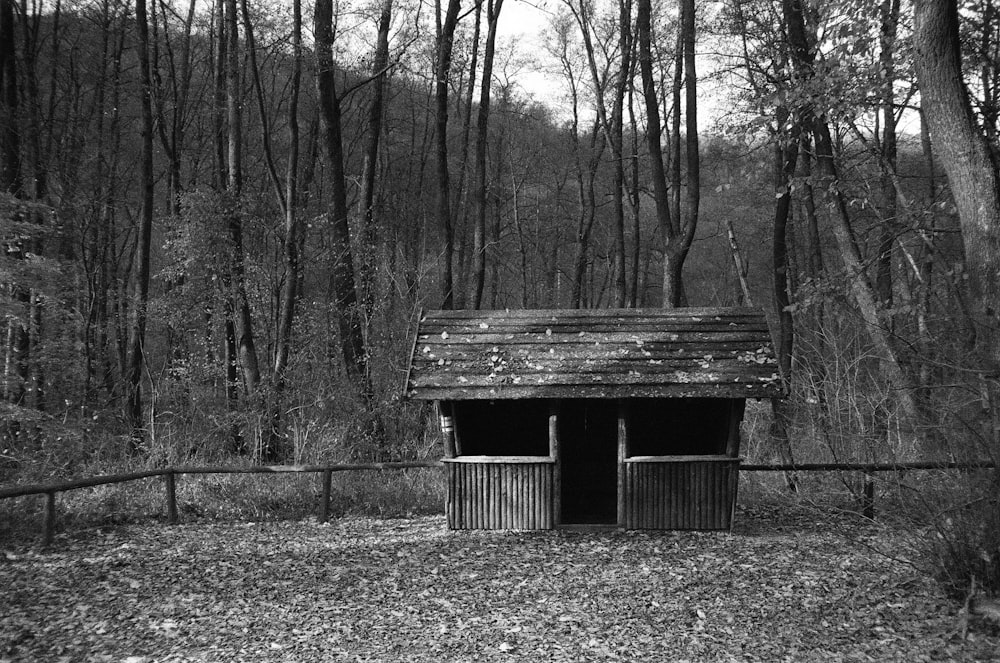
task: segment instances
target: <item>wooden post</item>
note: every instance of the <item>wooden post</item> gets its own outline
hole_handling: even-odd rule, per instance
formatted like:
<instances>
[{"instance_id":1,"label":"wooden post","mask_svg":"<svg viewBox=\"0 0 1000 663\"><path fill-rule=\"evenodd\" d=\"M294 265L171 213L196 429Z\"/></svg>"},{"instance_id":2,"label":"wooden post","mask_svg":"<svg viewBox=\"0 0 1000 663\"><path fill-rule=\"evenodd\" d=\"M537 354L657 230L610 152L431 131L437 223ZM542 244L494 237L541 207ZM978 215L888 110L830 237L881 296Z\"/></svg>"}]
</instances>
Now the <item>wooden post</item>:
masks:
<instances>
[{"instance_id":1,"label":"wooden post","mask_svg":"<svg viewBox=\"0 0 1000 663\"><path fill-rule=\"evenodd\" d=\"M627 401L619 399L617 405L617 451L616 484L617 497L616 502L616 524L623 528L625 524L625 491L630 489L625 483L625 460L629 454L628 433L628 419L629 413Z\"/></svg>"},{"instance_id":2,"label":"wooden post","mask_svg":"<svg viewBox=\"0 0 1000 663\"><path fill-rule=\"evenodd\" d=\"M439 418L446 458L455 458L460 452L457 441L455 426L454 408L451 402L443 401L438 401Z\"/></svg>"},{"instance_id":3,"label":"wooden post","mask_svg":"<svg viewBox=\"0 0 1000 663\"><path fill-rule=\"evenodd\" d=\"M176 498L176 489L175 472L171 469L165 474L167 509L167 520L168 524L176 524L178 521L178 512Z\"/></svg>"},{"instance_id":4,"label":"wooden post","mask_svg":"<svg viewBox=\"0 0 1000 663\"><path fill-rule=\"evenodd\" d=\"M745 414L745 399L730 399L729 422L729 429L726 443L725 454L732 458L739 456L741 444L741 428L740 426Z\"/></svg>"},{"instance_id":5,"label":"wooden post","mask_svg":"<svg viewBox=\"0 0 1000 663\"><path fill-rule=\"evenodd\" d=\"M739 483L741 460L737 459L735 463L731 466L731 474L729 478L729 482L731 493L729 508L729 516L727 528L731 531L735 519L736 511L736 507L738 499Z\"/></svg>"},{"instance_id":6,"label":"wooden post","mask_svg":"<svg viewBox=\"0 0 1000 663\"><path fill-rule=\"evenodd\" d=\"M562 523L561 494L561 471L559 425L559 418L560 402L552 398L549 402L549 454L553 461L552 470L553 474L552 487L552 525L556 526Z\"/></svg>"},{"instance_id":7,"label":"wooden post","mask_svg":"<svg viewBox=\"0 0 1000 663\"><path fill-rule=\"evenodd\" d=\"M326 523L329 516L329 507L331 491L332 475L332 471L328 469L322 471L322 492L320 508L318 519L319 523Z\"/></svg>"},{"instance_id":8,"label":"wooden post","mask_svg":"<svg viewBox=\"0 0 1000 663\"><path fill-rule=\"evenodd\" d=\"M871 520L875 520L874 493L874 485L873 472L866 470L864 473L864 485L863 489L862 516Z\"/></svg>"},{"instance_id":9,"label":"wooden post","mask_svg":"<svg viewBox=\"0 0 1000 663\"><path fill-rule=\"evenodd\" d=\"M54 539L56 512L56 494L53 490L46 493L46 509L43 538L43 546L47 547L51 545Z\"/></svg>"}]
</instances>

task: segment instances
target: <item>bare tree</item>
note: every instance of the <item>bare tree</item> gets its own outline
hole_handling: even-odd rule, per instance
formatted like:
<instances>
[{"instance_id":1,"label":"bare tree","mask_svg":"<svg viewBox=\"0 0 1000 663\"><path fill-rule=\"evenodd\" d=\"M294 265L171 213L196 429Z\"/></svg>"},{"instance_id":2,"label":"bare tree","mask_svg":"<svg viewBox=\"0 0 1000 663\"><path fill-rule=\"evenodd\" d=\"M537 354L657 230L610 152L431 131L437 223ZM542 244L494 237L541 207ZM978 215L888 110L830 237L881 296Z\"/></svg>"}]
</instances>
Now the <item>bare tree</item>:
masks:
<instances>
[{"instance_id":1,"label":"bare tree","mask_svg":"<svg viewBox=\"0 0 1000 663\"><path fill-rule=\"evenodd\" d=\"M882 132L880 148L881 192L879 245L875 284L880 303L886 308L892 308L893 294L893 277L892 268L893 248L900 223L897 217L899 210L896 187L897 144L896 129L896 111L895 96L897 36L900 7L900 0L883 0L880 6L880 69L882 77L880 93Z\"/></svg>"},{"instance_id":2,"label":"bare tree","mask_svg":"<svg viewBox=\"0 0 1000 663\"><path fill-rule=\"evenodd\" d=\"M683 62L685 98L686 137L687 195L683 219L680 204L681 173L680 168L680 83L675 83L674 137L677 153L673 160L673 171L670 177L673 187L673 201L667 183L668 176L663 160L662 128L659 110L660 101L654 84L650 0L638 0L637 28L639 47L639 60L647 122L646 132L654 200L663 249L663 306L668 307L681 306L683 293L682 276L683 266L696 232L700 200L700 159L697 120L697 80L694 49L695 39L694 4L686 1L682 5L681 24L676 81L680 80L681 62Z\"/></svg>"},{"instance_id":3,"label":"bare tree","mask_svg":"<svg viewBox=\"0 0 1000 663\"><path fill-rule=\"evenodd\" d=\"M139 178L141 206L134 272L133 319L129 334L128 364L126 368L127 386L127 417L131 431L130 451L138 451L142 442L142 417L141 382L144 363L144 346L146 333L150 272L150 253L152 230L154 197L152 84L149 51L149 23L146 0L136 0L137 53L139 62L142 152Z\"/></svg>"},{"instance_id":4,"label":"bare tree","mask_svg":"<svg viewBox=\"0 0 1000 663\"><path fill-rule=\"evenodd\" d=\"M487 37L485 45L475 147L475 172L474 193L475 209L472 256L472 266L467 306L477 310L481 305L485 281L486 263L487 169L486 157L490 109L490 99L498 21L504 0L487 0Z\"/></svg>"},{"instance_id":5,"label":"bare tree","mask_svg":"<svg viewBox=\"0 0 1000 663\"><path fill-rule=\"evenodd\" d=\"M601 74L598 64L598 53L594 38L594 24L591 5L584 0L566 0L567 6L573 14L581 33L595 98L595 105L600 128L604 135L606 144L611 150L613 173L612 196L612 306L624 306L626 301L625 246L625 232L624 203L625 187L623 145L624 98L630 82L631 60L634 55L632 33L631 2L625 0L619 1L617 59L611 92L610 114L607 97L608 77Z\"/></svg>"},{"instance_id":6,"label":"bare tree","mask_svg":"<svg viewBox=\"0 0 1000 663\"><path fill-rule=\"evenodd\" d=\"M437 211L438 221L444 235L444 253L441 258L442 264L441 286L442 290L441 308L448 309L453 308L455 296L455 287L453 270L455 249L455 236L450 199L451 191L448 158L448 113L449 77L451 65L455 33L459 18L460 0L449 0L443 22L441 18L440 0L436 0L437 40L437 55L435 67L435 94L437 197Z\"/></svg>"},{"instance_id":7,"label":"bare tree","mask_svg":"<svg viewBox=\"0 0 1000 663\"><path fill-rule=\"evenodd\" d=\"M331 200L328 213L330 224L330 247L333 254L332 281L340 347L345 368L352 381L370 401L370 386L368 382L368 361L361 318L358 309L358 298L351 245L347 198L347 181L344 166L341 96L337 89L333 57L333 49L336 33L332 0L319 0L315 3L314 20L314 32L316 37L317 87L324 130L326 154L330 171Z\"/></svg>"},{"instance_id":8,"label":"bare tree","mask_svg":"<svg viewBox=\"0 0 1000 663\"><path fill-rule=\"evenodd\" d=\"M229 206L227 223L231 253L229 269L229 297L234 326L237 356L243 375L245 390L255 398L260 380L259 364L254 336L252 315L247 294L242 215L243 161L243 127L241 69L241 57L239 43L238 0L225 0L227 53L226 72L226 88L228 135L228 180Z\"/></svg>"},{"instance_id":9,"label":"bare tree","mask_svg":"<svg viewBox=\"0 0 1000 663\"><path fill-rule=\"evenodd\" d=\"M24 185L21 166L22 159L19 108L19 91L15 43L15 13L13 0L0 0L0 186L3 192L18 200L24 196ZM11 316L7 322L5 345L5 400L19 405L24 402L26 385L28 379L29 339L26 318L22 316ZM23 284L12 283L10 287L14 298L26 314L30 304L30 292ZM23 257L25 248L21 239L11 238L9 245L4 247L5 252L14 257Z\"/></svg>"},{"instance_id":10,"label":"bare tree","mask_svg":"<svg viewBox=\"0 0 1000 663\"><path fill-rule=\"evenodd\" d=\"M996 157L988 141L981 131L971 105L969 92L964 83L959 36L959 15L955 0L917 0L914 4L914 25L915 65L921 92L921 106L928 123L935 150L947 175L959 215L971 289L979 305L977 330L979 344L989 363L986 373L994 424L1000 419L1000 340L1000 232L1000 179Z\"/></svg>"},{"instance_id":11,"label":"bare tree","mask_svg":"<svg viewBox=\"0 0 1000 663\"><path fill-rule=\"evenodd\" d=\"M885 321L881 314L874 286L865 270L865 264L852 228L846 202L838 187L839 180L830 128L825 118L816 114L815 110L808 102L795 110L811 132L815 142L816 168L820 188L828 197L833 212L831 216L832 228L843 261L849 276L853 297L881 362L883 374L894 390L906 420L916 426L921 419L913 382L907 374L891 341ZM801 0L783 0L783 14L786 25L790 59L797 80L808 81L814 76L814 56L808 40Z\"/></svg>"},{"instance_id":12,"label":"bare tree","mask_svg":"<svg viewBox=\"0 0 1000 663\"><path fill-rule=\"evenodd\" d=\"M263 453L265 457L276 457L281 428L282 402L287 380L286 374L291 350L292 327L295 315L300 266L300 226L298 204L299 174L299 102L303 62L301 0L293 0L292 52L293 68L289 96L288 116L289 150L285 178L284 234L283 241L284 279L282 283L272 376L273 388L269 425L270 429Z\"/></svg>"},{"instance_id":13,"label":"bare tree","mask_svg":"<svg viewBox=\"0 0 1000 663\"><path fill-rule=\"evenodd\" d=\"M362 259L361 281L366 323L370 325L374 314L375 300L375 264L378 259L377 249L378 234L375 195L379 148L383 131L382 125L385 108L385 83L389 66L389 34L392 18L393 0L382 0L378 21L376 45L371 68L372 99L367 113L367 139L362 170L361 201L363 224L363 243L366 255Z\"/></svg>"},{"instance_id":14,"label":"bare tree","mask_svg":"<svg viewBox=\"0 0 1000 663\"><path fill-rule=\"evenodd\" d=\"M20 166L21 156L18 108L19 95L17 73L14 0L0 0L0 114L0 173L0 183L4 192L16 196L21 195L23 185Z\"/></svg>"}]
</instances>

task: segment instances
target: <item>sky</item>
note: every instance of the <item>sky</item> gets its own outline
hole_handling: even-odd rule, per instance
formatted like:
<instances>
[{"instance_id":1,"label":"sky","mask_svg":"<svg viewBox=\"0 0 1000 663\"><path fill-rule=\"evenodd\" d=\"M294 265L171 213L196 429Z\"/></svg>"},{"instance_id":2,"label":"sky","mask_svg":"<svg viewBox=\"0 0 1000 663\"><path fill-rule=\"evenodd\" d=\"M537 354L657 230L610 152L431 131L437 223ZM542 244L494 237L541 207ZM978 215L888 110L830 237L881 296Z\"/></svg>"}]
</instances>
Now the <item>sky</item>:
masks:
<instances>
[{"instance_id":1,"label":"sky","mask_svg":"<svg viewBox=\"0 0 1000 663\"><path fill-rule=\"evenodd\" d=\"M544 33L549 18L552 14L551 7L560 0L505 0L498 24L498 36L501 41L516 41L522 52L532 54L535 60L541 59L544 47ZM542 70L543 62L537 62L529 65L517 75L517 82L537 100L551 107L560 105L559 98L562 94L563 82L560 78Z\"/></svg>"}]
</instances>

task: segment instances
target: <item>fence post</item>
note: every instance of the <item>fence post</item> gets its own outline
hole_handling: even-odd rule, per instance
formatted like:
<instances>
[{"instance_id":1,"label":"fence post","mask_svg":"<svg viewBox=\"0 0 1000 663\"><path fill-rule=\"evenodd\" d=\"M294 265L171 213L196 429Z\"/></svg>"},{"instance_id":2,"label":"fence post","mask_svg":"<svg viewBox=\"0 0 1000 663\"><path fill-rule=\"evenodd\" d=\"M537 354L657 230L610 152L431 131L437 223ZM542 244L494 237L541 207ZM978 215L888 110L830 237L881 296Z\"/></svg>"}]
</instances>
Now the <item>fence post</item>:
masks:
<instances>
[{"instance_id":1,"label":"fence post","mask_svg":"<svg viewBox=\"0 0 1000 663\"><path fill-rule=\"evenodd\" d=\"M874 485L873 472L865 469L864 474L863 499L862 504L862 513L863 517L875 521L874 491Z\"/></svg>"},{"instance_id":2,"label":"fence post","mask_svg":"<svg viewBox=\"0 0 1000 663\"><path fill-rule=\"evenodd\" d=\"M43 546L48 547L53 543L55 530L56 508L55 491L50 491L46 493L46 509L43 538Z\"/></svg>"},{"instance_id":3,"label":"fence post","mask_svg":"<svg viewBox=\"0 0 1000 663\"><path fill-rule=\"evenodd\" d=\"M172 468L165 473L166 487L167 511L167 522L170 524L176 524L178 521L178 515L176 499L176 492L175 473Z\"/></svg>"},{"instance_id":4,"label":"fence post","mask_svg":"<svg viewBox=\"0 0 1000 663\"><path fill-rule=\"evenodd\" d=\"M331 490L332 474L331 470L327 469L322 471L322 493L319 517L318 520L321 524L327 522L329 514L329 506Z\"/></svg>"}]
</instances>

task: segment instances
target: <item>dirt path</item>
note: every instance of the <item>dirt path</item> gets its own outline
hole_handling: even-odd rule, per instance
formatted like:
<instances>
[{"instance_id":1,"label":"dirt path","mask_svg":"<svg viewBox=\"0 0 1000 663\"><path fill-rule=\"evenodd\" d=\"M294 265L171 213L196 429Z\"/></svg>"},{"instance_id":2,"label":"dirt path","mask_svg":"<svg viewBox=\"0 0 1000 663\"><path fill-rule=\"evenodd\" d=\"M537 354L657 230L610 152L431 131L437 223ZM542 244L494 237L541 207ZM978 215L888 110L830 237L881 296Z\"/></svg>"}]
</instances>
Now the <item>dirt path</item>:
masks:
<instances>
[{"instance_id":1,"label":"dirt path","mask_svg":"<svg viewBox=\"0 0 1000 663\"><path fill-rule=\"evenodd\" d=\"M843 525L774 527L768 519L744 517L735 533L510 533L448 532L441 517L386 521L348 519L319 526L315 521L253 523L207 522L169 527L154 523L83 535L59 542L54 553L19 552L0 554L0 661L165 661L847 661L1000 660L1000 638L985 626L964 642L948 635L957 625L956 608L909 567L875 554L843 536ZM856 539L889 536L873 530L855 534Z\"/></svg>"}]
</instances>

